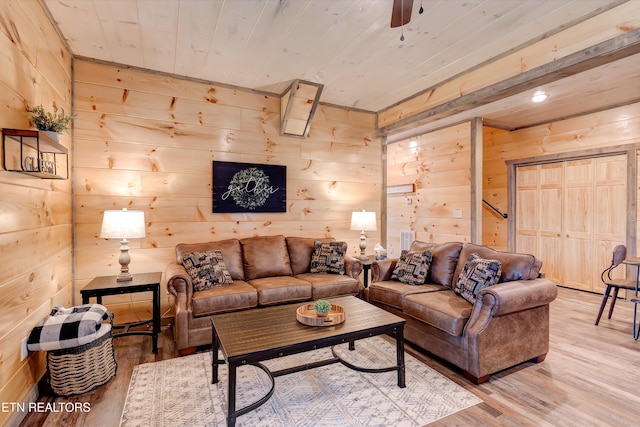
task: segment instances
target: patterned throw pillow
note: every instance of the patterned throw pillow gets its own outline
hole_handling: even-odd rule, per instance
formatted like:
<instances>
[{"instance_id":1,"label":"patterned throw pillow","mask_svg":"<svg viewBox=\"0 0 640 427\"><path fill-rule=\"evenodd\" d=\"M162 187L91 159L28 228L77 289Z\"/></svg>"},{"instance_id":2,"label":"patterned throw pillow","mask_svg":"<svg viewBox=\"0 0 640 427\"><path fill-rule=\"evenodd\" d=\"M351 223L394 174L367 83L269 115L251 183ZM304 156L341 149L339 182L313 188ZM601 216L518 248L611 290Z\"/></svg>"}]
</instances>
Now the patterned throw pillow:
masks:
<instances>
[{"instance_id":1,"label":"patterned throw pillow","mask_svg":"<svg viewBox=\"0 0 640 427\"><path fill-rule=\"evenodd\" d=\"M432 253L429 251L411 251L403 250L394 270L391 276L391 279L396 279L403 283L414 285L420 285L424 284L432 261Z\"/></svg>"},{"instance_id":2,"label":"patterned throw pillow","mask_svg":"<svg viewBox=\"0 0 640 427\"><path fill-rule=\"evenodd\" d=\"M221 251L218 249L204 252L195 252L187 254L183 259L183 265L187 271L191 279L193 286L193 291L196 292L227 284L231 284L233 280L225 265Z\"/></svg>"},{"instance_id":3,"label":"patterned throw pillow","mask_svg":"<svg viewBox=\"0 0 640 427\"><path fill-rule=\"evenodd\" d=\"M474 305L477 296L480 291L485 288L493 285L497 283L501 274L501 264L498 260L484 259L473 252L466 262L460 274L457 282L453 290Z\"/></svg>"},{"instance_id":4,"label":"patterned throw pillow","mask_svg":"<svg viewBox=\"0 0 640 427\"><path fill-rule=\"evenodd\" d=\"M344 255L347 249L347 242L330 242L322 243L318 241L314 241L314 251L311 258L310 269L310 273L320 273L345 274L345 270Z\"/></svg>"}]
</instances>

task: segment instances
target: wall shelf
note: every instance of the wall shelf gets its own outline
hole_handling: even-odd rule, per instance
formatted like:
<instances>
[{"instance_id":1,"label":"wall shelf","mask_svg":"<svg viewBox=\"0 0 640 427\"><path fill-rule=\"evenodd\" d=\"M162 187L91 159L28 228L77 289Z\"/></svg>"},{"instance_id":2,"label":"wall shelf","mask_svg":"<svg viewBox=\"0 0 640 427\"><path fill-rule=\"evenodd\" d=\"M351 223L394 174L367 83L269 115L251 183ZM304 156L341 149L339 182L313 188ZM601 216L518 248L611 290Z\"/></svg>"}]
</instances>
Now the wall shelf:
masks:
<instances>
[{"instance_id":1,"label":"wall shelf","mask_svg":"<svg viewBox=\"0 0 640 427\"><path fill-rule=\"evenodd\" d=\"M2 129L3 153L3 168L8 171L22 173L44 179L68 179L68 149L49 137L45 132L33 130Z\"/></svg>"}]
</instances>

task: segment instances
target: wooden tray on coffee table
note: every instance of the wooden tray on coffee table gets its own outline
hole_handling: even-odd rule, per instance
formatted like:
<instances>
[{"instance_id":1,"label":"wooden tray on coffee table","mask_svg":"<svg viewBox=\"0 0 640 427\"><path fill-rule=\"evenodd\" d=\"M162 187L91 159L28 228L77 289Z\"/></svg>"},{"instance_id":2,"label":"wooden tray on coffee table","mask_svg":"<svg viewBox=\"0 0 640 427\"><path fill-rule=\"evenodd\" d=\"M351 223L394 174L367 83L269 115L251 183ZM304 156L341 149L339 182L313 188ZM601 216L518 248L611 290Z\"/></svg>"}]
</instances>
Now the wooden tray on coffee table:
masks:
<instances>
[{"instance_id":1,"label":"wooden tray on coffee table","mask_svg":"<svg viewBox=\"0 0 640 427\"><path fill-rule=\"evenodd\" d=\"M309 326L332 326L344 322L345 318L345 312L342 306L331 304L331 310L323 317L318 316L313 307L314 303L309 304L306 304L297 308L296 313L296 317L299 322Z\"/></svg>"}]
</instances>

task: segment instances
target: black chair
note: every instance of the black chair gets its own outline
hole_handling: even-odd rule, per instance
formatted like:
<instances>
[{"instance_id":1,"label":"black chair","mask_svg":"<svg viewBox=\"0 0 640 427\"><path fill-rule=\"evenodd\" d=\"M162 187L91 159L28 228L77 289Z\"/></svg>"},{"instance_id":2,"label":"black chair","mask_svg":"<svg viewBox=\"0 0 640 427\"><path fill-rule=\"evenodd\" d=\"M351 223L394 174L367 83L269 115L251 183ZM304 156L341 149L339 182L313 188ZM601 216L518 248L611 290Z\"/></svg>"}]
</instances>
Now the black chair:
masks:
<instances>
[{"instance_id":1,"label":"black chair","mask_svg":"<svg viewBox=\"0 0 640 427\"><path fill-rule=\"evenodd\" d=\"M611 277L611 272L625 260L626 256L626 246L622 245L618 245L614 248L612 261L611 265L602 272L601 277L602 282L606 287L599 310L595 323L597 326L599 322L612 289L613 289L613 293L607 319L610 319L615 305L618 293L620 289L630 290L635 292L636 288L635 280L630 280Z\"/></svg>"}]
</instances>

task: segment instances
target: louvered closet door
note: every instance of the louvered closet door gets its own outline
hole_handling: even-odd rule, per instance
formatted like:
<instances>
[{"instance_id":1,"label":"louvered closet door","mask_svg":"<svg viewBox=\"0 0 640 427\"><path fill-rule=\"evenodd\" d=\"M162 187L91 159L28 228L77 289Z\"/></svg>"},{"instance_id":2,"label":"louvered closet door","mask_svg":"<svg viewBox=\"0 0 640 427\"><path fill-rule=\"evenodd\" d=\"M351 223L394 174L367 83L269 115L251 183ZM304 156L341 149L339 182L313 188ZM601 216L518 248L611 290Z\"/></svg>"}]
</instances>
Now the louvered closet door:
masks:
<instances>
[{"instance_id":1,"label":"louvered closet door","mask_svg":"<svg viewBox=\"0 0 640 427\"><path fill-rule=\"evenodd\" d=\"M626 241L626 155L610 156L518 167L516 174L516 251L532 253L543 260L543 270L548 278L562 286L603 293L603 288L599 278L601 270L610 263L613 247Z\"/></svg>"}]
</instances>

